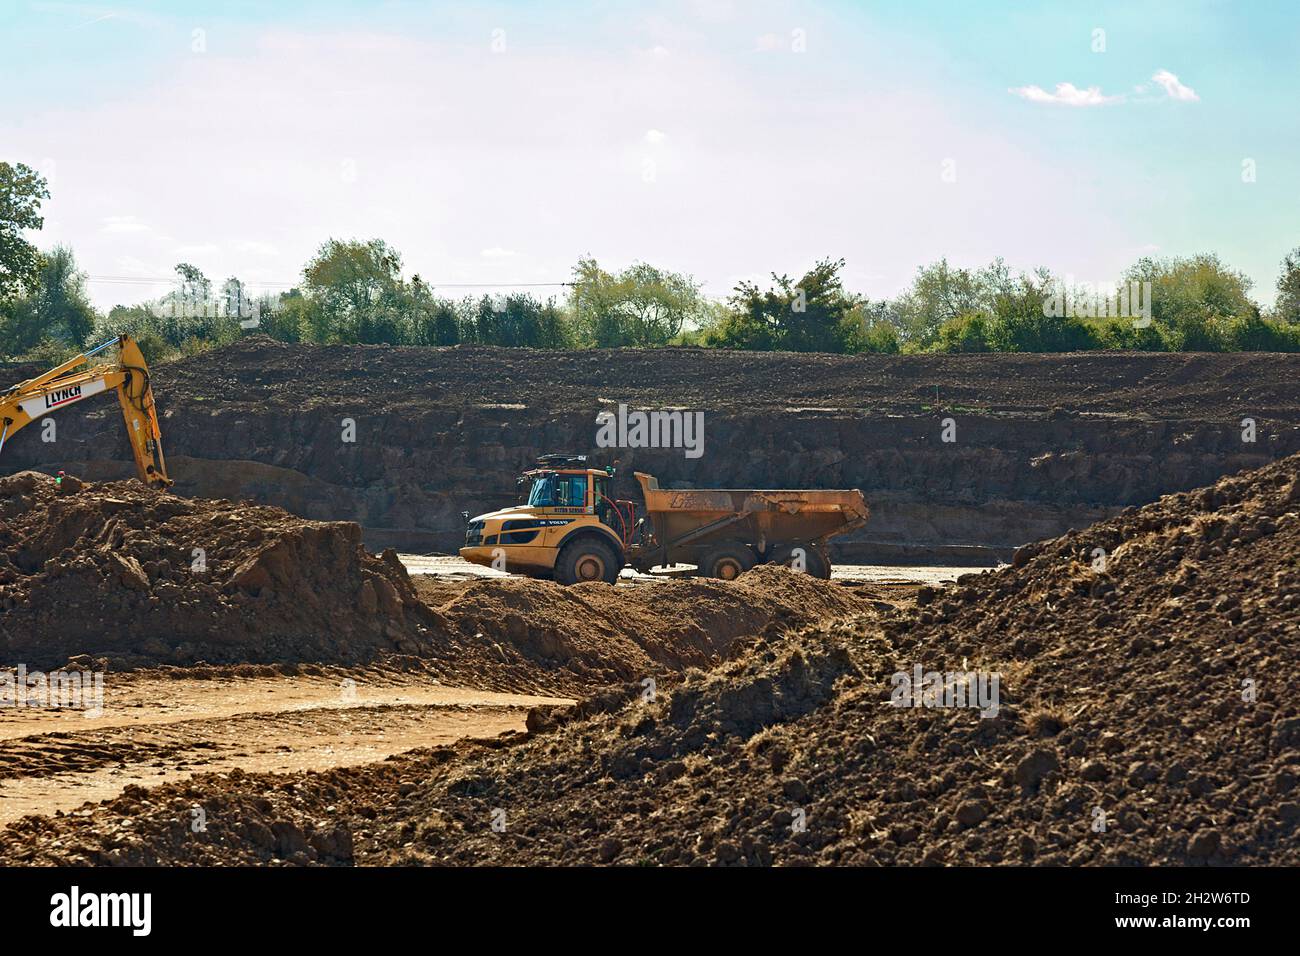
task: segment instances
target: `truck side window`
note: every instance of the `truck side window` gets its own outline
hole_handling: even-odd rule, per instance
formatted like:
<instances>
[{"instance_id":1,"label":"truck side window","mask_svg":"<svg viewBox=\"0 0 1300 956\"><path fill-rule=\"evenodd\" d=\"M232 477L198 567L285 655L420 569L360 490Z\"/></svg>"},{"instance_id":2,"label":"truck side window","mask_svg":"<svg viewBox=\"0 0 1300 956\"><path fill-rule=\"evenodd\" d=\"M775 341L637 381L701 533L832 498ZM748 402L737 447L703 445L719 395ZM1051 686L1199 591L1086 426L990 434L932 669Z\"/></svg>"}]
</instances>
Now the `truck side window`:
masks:
<instances>
[{"instance_id":1,"label":"truck side window","mask_svg":"<svg viewBox=\"0 0 1300 956\"><path fill-rule=\"evenodd\" d=\"M585 507L586 487L585 476L574 476L567 476L565 488L567 495L564 504L570 507Z\"/></svg>"}]
</instances>

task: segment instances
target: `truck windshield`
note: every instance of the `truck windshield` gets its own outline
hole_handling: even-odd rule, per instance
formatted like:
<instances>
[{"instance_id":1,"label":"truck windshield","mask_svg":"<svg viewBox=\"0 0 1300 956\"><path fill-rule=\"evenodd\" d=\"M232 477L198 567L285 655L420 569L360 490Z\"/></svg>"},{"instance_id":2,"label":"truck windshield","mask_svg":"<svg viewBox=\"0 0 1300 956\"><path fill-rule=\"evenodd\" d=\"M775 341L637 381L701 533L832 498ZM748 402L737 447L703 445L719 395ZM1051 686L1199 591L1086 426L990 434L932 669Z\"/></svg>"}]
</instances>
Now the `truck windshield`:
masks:
<instances>
[{"instance_id":1,"label":"truck windshield","mask_svg":"<svg viewBox=\"0 0 1300 956\"><path fill-rule=\"evenodd\" d=\"M552 506L554 502L555 485L556 475L550 475L534 479L527 502L529 506L538 507Z\"/></svg>"},{"instance_id":2,"label":"truck windshield","mask_svg":"<svg viewBox=\"0 0 1300 956\"><path fill-rule=\"evenodd\" d=\"M582 475L566 475L548 474L534 479L528 498L528 505L534 507L584 507L586 502L586 477Z\"/></svg>"}]
</instances>

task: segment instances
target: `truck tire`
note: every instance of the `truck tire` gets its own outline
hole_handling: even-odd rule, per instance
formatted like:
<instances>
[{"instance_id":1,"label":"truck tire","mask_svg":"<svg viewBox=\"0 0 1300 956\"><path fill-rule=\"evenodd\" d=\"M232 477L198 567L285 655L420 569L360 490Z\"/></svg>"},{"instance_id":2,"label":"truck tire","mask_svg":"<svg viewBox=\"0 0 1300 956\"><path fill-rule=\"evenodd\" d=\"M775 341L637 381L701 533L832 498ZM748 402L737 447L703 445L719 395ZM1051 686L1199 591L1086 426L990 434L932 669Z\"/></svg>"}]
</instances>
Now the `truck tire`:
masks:
<instances>
[{"instance_id":1,"label":"truck tire","mask_svg":"<svg viewBox=\"0 0 1300 956\"><path fill-rule=\"evenodd\" d=\"M745 544L738 542L726 542L711 549L704 554L698 567L699 576L724 580L733 580L752 568L757 560L753 551Z\"/></svg>"},{"instance_id":2,"label":"truck tire","mask_svg":"<svg viewBox=\"0 0 1300 956\"><path fill-rule=\"evenodd\" d=\"M622 567L611 546L596 538L583 537L566 544L558 555L555 567L555 578L564 585L593 581L604 581L612 585L616 582Z\"/></svg>"},{"instance_id":3,"label":"truck tire","mask_svg":"<svg viewBox=\"0 0 1300 956\"><path fill-rule=\"evenodd\" d=\"M797 544L777 546L773 551L769 559L770 563L782 564L791 568L795 562L794 549L801 549L803 553L803 571L814 577L822 579L829 579L831 575L831 565L829 560L822 550L810 545Z\"/></svg>"}]
</instances>

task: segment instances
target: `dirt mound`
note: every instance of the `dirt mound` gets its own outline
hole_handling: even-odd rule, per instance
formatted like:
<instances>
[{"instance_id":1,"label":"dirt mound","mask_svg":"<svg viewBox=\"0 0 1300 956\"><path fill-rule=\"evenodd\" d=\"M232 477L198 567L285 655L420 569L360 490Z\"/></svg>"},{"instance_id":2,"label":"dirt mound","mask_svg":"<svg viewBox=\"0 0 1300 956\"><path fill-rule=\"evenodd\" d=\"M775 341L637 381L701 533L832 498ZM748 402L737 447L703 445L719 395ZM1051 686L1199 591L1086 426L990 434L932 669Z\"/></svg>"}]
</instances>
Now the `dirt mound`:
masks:
<instances>
[{"instance_id":1,"label":"dirt mound","mask_svg":"<svg viewBox=\"0 0 1300 956\"><path fill-rule=\"evenodd\" d=\"M292 778L195 778L197 794L236 803L280 786L293 794L265 813L298 821L324 819L351 835L353 863L904 864L1300 864L1300 705L1290 692L1300 681L1300 455L1131 511L1086 530L1021 550L1012 568L965 578L949 590L919 592L917 608L758 641L712 671L688 670L680 681L646 696L635 682L601 695L571 713L550 712L529 723L535 733L407 755L400 763ZM17 825L9 859L114 862L109 839L140 806L114 802L75 822L29 820ZM134 860L192 860L201 851L153 837L175 828L176 802L146 812ZM205 859L243 860L255 851L232 825L219 845L207 840ZM960 674L973 674L990 696L969 707L956 692ZM898 693L919 666L925 676L914 697Z\"/></svg>"},{"instance_id":2,"label":"dirt mound","mask_svg":"<svg viewBox=\"0 0 1300 956\"><path fill-rule=\"evenodd\" d=\"M435 610L447 632L444 643L472 662L478 678L572 688L588 695L576 708L535 708L527 722L531 730L622 710L632 700L657 696L680 681L682 667L694 674L755 641L814 619L861 614L876 604L870 594L773 567L754 570L735 582L655 582L638 586L582 585L570 588L520 578L471 582ZM142 865L163 864L354 863L354 841L371 842L370 822L393 806L408 806L432 768L509 750L520 735L507 735L496 741L467 741L430 751L417 751L364 767L292 775L250 774L206 775L148 790L133 787L100 807L54 817L28 817L13 824L14 839L0 842L0 861L18 863ZM847 658L834 652L781 663L742 692L690 705L706 715L738 719L751 710L762 721L809 711L826 698ZM444 592L446 583L417 581L417 588L430 594ZM191 826L196 808L204 813L205 829L196 832ZM486 648L491 659L474 660L473 654Z\"/></svg>"},{"instance_id":3,"label":"dirt mound","mask_svg":"<svg viewBox=\"0 0 1300 956\"><path fill-rule=\"evenodd\" d=\"M488 642L505 660L527 662L544 672L564 671L581 679L588 689L603 684L642 679L669 670L713 666L737 651L736 642L776 633L782 629L863 612L867 600L845 587L764 565L729 583L705 580L659 581L638 585L585 584L568 587L523 578L485 579L468 583L450 601L433 599L446 585L415 579L417 594L426 598L465 644Z\"/></svg>"},{"instance_id":4,"label":"dirt mound","mask_svg":"<svg viewBox=\"0 0 1300 956\"><path fill-rule=\"evenodd\" d=\"M364 550L357 524L307 521L271 507L161 495L133 482L85 484L70 476L60 484L35 472L0 479L0 637L6 662L48 669L71 659L106 659L116 667L210 664L369 663L403 658L438 679L481 689L583 694L603 684L641 679L694 666L711 666L732 652L734 642L795 625L861 611L865 601L841 586L761 568L731 586L720 582L654 582L644 587L587 585L572 588L520 578L475 581L450 589L444 584L411 579L392 551L377 557Z\"/></svg>"},{"instance_id":5,"label":"dirt mound","mask_svg":"<svg viewBox=\"0 0 1300 956\"><path fill-rule=\"evenodd\" d=\"M309 522L275 508L158 494L134 482L85 484L70 475L61 482L29 471L0 480L0 632L6 659L44 668L63 664L72 656L106 657L124 666L161 663L367 660L380 651L415 650L436 622L416 596L395 553L377 558L362 549L360 527L350 522Z\"/></svg>"},{"instance_id":6,"label":"dirt mound","mask_svg":"<svg viewBox=\"0 0 1300 956\"><path fill-rule=\"evenodd\" d=\"M374 345L306 346L253 335L228 346L158 368L159 379L177 393L213 395L254 405L276 400L302 406L304 375L310 378L309 402L391 401L395 388L409 394L415 406L461 406L471 403L531 403L540 396L552 410L587 409L593 395L619 390L633 403L669 400L718 411L738 407L780 410L792 403L816 407L865 404L902 412L936 400L935 384L941 385L940 401L1045 410L1055 407L1174 417L1228 391L1262 410L1300 410L1291 382L1292 356L1273 353L1149 353L840 355L671 348L667 349L538 350L471 345L435 348Z\"/></svg>"},{"instance_id":7,"label":"dirt mound","mask_svg":"<svg viewBox=\"0 0 1300 956\"><path fill-rule=\"evenodd\" d=\"M1300 456L1191 494L1175 495L1082 532L1044 543L1018 554L1016 567L967 579L952 591L921 596L924 607L874 627L867 621L763 644L713 674L692 676L665 698L571 725L497 756L445 767L403 810L382 820L366 858L380 862L877 863L1299 863L1300 707L1290 695L1300 671ZM900 675L919 665L925 671L998 673L996 716L965 707L893 706ZM493 833L485 824L492 807L505 809L511 835Z\"/></svg>"},{"instance_id":8,"label":"dirt mound","mask_svg":"<svg viewBox=\"0 0 1300 956\"><path fill-rule=\"evenodd\" d=\"M13 848L13 861L28 864L105 865L254 865L277 861L345 865L353 862L352 830L333 821L334 802L346 803L346 788L327 785L315 791L315 811L304 811L293 779L248 774L237 770L225 776L208 776L152 789L130 786L112 804L117 813L111 821L81 812L59 817L25 817L9 829L34 842L32 849ZM46 839L65 840L71 837L74 845L52 857L38 849ZM336 771L334 776L347 777L348 771Z\"/></svg>"}]
</instances>

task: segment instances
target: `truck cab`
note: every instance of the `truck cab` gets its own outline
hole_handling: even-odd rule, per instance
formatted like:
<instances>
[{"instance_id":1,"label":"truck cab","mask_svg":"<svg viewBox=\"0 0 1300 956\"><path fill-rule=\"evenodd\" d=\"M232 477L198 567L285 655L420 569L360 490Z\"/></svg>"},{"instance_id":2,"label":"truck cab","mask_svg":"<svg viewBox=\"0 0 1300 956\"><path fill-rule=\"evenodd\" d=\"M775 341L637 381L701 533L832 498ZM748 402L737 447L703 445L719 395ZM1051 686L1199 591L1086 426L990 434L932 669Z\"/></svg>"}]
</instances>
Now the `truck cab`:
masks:
<instances>
[{"instance_id":1,"label":"truck cab","mask_svg":"<svg viewBox=\"0 0 1300 956\"><path fill-rule=\"evenodd\" d=\"M610 497L614 468L598 469L586 467L586 456L555 456L539 458L538 466L519 477L523 500L518 504L469 519L462 555L468 561L500 570L540 577L553 577L565 584L601 580L613 583L625 564L624 552L631 542L635 506L631 502L614 500Z\"/></svg>"}]
</instances>

